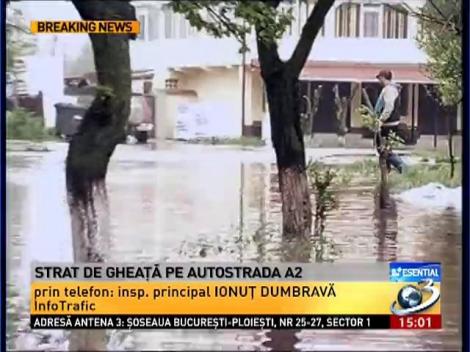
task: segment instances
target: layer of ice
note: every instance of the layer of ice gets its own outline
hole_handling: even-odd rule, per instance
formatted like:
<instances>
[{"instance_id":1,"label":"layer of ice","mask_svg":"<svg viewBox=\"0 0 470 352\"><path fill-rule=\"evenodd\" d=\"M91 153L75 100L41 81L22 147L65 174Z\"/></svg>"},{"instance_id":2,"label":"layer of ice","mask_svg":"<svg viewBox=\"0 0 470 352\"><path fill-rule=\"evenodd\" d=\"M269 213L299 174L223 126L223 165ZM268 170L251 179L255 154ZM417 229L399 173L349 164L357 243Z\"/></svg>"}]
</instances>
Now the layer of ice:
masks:
<instances>
[{"instance_id":1,"label":"layer of ice","mask_svg":"<svg viewBox=\"0 0 470 352\"><path fill-rule=\"evenodd\" d=\"M462 207L462 191L461 187L453 188L448 188L441 184L437 183L429 183L429 184L416 188L405 191L397 195L396 198L403 201L420 207L429 208L453 208L460 211Z\"/></svg>"}]
</instances>

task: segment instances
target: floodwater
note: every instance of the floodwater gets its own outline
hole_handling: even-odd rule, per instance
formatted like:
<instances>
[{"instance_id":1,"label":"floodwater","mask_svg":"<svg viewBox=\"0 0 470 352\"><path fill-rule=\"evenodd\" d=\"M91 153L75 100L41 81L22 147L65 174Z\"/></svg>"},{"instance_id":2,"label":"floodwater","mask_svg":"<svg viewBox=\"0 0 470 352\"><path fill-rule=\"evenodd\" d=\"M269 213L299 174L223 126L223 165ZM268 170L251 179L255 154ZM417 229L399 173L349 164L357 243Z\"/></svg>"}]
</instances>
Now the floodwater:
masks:
<instances>
[{"instance_id":1,"label":"floodwater","mask_svg":"<svg viewBox=\"0 0 470 352\"><path fill-rule=\"evenodd\" d=\"M422 350L460 350L460 286L461 220L459 212L448 210L424 210L396 201L385 211L376 207L374 180L357 182L337 191L339 206L328 214L323 233L314 237L310 243L285 243L279 234L280 208L272 151L223 147L178 145L165 147L137 146L119 146L109 168L108 185L112 226L112 241L109 249L110 260L115 262L176 261L198 261L271 262L286 261L319 262L376 262L397 260L440 261L443 265L442 304L444 329L440 331L246 331L136 331L111 333L109 349L132 350L355 350L411 351ZM8 347L13 350L61 350L67 347L67 335L60 331L30 332L28 326L28 299L31 261L72 261L72 253L69 216L65 198L64 171L65 144L53 144L51 152L8 152L7 195Z\"/></svg>"}]
</instances>

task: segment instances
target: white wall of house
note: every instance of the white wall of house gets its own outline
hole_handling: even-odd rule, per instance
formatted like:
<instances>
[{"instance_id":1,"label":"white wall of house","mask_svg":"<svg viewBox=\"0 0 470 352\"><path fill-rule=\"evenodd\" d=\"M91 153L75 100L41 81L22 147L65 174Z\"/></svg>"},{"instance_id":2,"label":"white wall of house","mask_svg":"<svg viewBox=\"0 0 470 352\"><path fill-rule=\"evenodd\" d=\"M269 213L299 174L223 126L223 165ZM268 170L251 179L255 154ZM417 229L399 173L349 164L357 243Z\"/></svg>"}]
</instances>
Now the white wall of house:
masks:
<instances>
[{"instance_id":1,"label":"white wall of house","mask_svg":"<svg viewBox=\"0 0 470 352\"><path fill-rule=\"evenodd\" d=\"M137 9L138 18L145 23L143 27L144 31L139 39L131 44L134 68L146 67L155 65L173 67L234 65L241 62L241 56L238 51L240 45L232 38L215 39L202 32L197 32L189 27L189 23L179 14L166 14L163 8L165 2L145 2L134 2ZM426 55L418 48L414 39L418 31L416 18L408 15L407 22L407 37L402 39L383 39L384 3L397 5L403 2L399 0L378 1L370 0L362 0L352 1L360 5L359 26L358 37L337 37L336 28L337 7L352 2L348 0L337 0L325 19L324 32L318 36L308 59L320 61L334 61L376 63L426 63ZM311 11L311 4L309 10L304 3L300 8L300 18L297 2L295 2L293 15L297 18L292 24L292 30L288 30L279 44L281 57L285 59L289 58L298 40L307 11ZM376 12L375 29L371 30L364 21L366 12ZM254 34L248 39L250 50L247 59L255 59L257 55ZM415 8L424 5L425 0L407 0L407 4ZM369 34L365 33L369 28Z\"/></svg>"},{"instance_id":2,"label":"white wall of house","mask_svg":"<svg viewBox=\"0 0 470 352\"><path fill-rule=\"evenodd\" d=\"M165 90L157 89L154 92L157 101L156 110L156 137L159 139L173 139L178 137L177 128L178 116L182 109L193 107L197 104L198 101L196 93L192 91L169 92Z\"/></svg>"},{"instance_id":3,"label":"white wall of house","mask_svg":"<svg viewBox=\"0 0 470 352\"><path fill-rule=\"evenodd\" d=\"M238 68L234 67L226 68L202 69L190 69L178 74L179 80L179 87L195 91L197 94L199 106L204 112L211 123L214 135L230 137L236 137L241 135L241 85Z\"/></svg>"}]
</instances>

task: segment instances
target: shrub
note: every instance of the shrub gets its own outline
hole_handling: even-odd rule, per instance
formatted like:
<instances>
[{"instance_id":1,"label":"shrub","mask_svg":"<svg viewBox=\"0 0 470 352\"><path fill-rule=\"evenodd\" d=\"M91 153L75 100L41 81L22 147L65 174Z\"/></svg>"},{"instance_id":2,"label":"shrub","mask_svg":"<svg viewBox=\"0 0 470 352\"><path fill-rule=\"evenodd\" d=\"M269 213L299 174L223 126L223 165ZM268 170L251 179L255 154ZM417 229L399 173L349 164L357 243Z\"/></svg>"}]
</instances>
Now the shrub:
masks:
<instances>
[{"instance_id":1,"label":"shrub","mask_svg":"<svg viewBox=\"0 0 470 352\"><path fill-rule=\"evenodd\" d=\"M361 115L362 125L363 127L368 129L374 133L378 130L379 125L379 121L372 110L365 105L363 105L357 109ZM391 132L388 137L384 140L387 147L394 148L399 147L405 144L405 141L401 138L394 132Z\"/></svg>"},{"instance_id":2,"label":"shrub","mask_svg":"<svg viewBox=\"0 0 470 352\"><path fill-rule=\"evenodd\" d=\"M50 137L49 131L45 129L42 119L36 116L32 113L22 108L19 108L7 113L6 128L6 135L7 139L31 140L36 141L42 141Z\"/></svg>"},{"instance_id":3,"label":"shrub","mask_svg":"<svg viewBox=\"0 0 470 352\"><path fill-rule=\"evenodd\" d=\"M316 216L324 217L326 212L336 207L337 204L332 189L331 189L337 176L337 172L332 168L324 165L318 162L309 161L307 167L307 171L309 178L311 187L316 195Z\"/></svg>"}]
</instances>

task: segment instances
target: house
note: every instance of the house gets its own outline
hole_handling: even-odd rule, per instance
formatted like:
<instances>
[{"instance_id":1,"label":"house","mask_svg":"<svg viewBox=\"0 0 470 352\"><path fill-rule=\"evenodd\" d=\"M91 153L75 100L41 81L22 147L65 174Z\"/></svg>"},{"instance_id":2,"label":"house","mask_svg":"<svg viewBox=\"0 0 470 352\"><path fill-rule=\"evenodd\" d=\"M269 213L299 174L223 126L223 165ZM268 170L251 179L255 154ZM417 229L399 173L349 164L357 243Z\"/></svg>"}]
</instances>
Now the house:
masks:
<instances>
[{"instance_id":1,"label":"house","mask_svg":"<svg viewBox=\"0 0 470 352\"><path fill-rule=\"evenodd\" d=\"M154 74L152 81L157 100L157 135L161 138L175 138L178 134L178 128L192 119L203 121L194 135L203 134L237 137L251 135L260 136L269 121L263 83L259 72L254 33L246 39L250 50L245 56L239 53L240 44L233 38L216 39L204 32L195 30L182 15L172 12L166 1L135 1L137 18L141 23L141 32L137 40L131 43L131 62L134 70L153 70ZM456 114L456 111L445 111L439 107L432 95L434 83L426 71L426 55L416 44L415 38L419 30L418 20L410 14L397 9L402 0L337 0L328 14L321 32L315 42L301 76L300 95L313 100L316 88L322 87L312 129L313 133L336 133L335 90L348 99L348 111L346 124L350 133L362 131L361 117L357 110L364 102L362 92L364 88L372 100L376 99L379 89L375 77L378 71L385 68L392 71L395 81L401 84L402 119L415 134L447 134L446 114ZM315 4L315 0L290 0L281 5L286 8L291 7L295 18L279 44L281 57L287 59L295 46L308 15ZM425 0L407 0L408 5L417 8L424 5ZM459 114L452 128L461 130L461 119Z\"/></svg>"}]
</instances>

